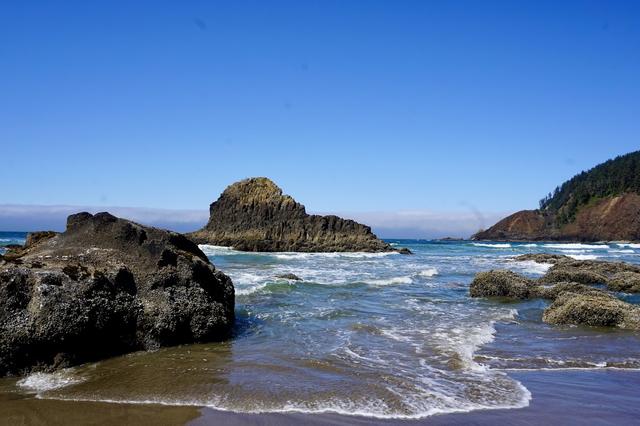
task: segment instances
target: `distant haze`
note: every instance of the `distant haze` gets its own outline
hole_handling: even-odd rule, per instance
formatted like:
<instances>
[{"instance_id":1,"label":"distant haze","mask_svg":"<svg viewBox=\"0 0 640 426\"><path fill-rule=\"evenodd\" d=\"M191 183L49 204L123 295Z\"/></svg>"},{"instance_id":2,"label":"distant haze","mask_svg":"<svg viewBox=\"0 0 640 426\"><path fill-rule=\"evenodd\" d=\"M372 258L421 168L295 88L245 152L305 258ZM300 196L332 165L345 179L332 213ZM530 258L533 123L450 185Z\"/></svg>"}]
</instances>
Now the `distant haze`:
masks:
<instances>
[{"instance_id":1,"label":"distant haze","mask_svg":"<svg viewBox=\"0 0 640 426\"><path fill-rule=\"evenodd\" d=\"M180 232L189 232L202 227L208 220L208 210L188 210L127 207L78 206L0 205L0 231L24 231L47 230L64 231L67 216L82 211L93 213L107 211L117 216L147 225L169 229ZM342 217L352 219L370 226L380 238L426 238L459 237L466 238L481 228L486 228L510 212L501 212L483 213L475 211L471 212L438 212L422 210L414 211L382 212L324 212L318 214L336 214Z\"/></svg>"}]
</instances>

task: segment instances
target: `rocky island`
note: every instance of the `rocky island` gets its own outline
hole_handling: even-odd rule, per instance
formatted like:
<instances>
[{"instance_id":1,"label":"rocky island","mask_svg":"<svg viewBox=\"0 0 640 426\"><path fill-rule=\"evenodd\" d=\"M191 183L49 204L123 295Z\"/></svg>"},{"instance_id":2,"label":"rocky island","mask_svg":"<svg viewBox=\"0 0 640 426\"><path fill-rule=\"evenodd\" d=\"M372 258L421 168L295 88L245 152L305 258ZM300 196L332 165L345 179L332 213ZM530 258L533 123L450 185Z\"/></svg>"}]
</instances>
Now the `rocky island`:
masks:
<instances>
[{"instance_id":1,"label":"rocky island","mask_svg":"<svg viewBox=\"0 0 640 426\"><path fill-rule=\"evenodd\" d=\"M240 251L293 252L383 252L398 251L402 253L411 253L406 249L395 249L375 236L368 226L332 215L324 216L307 214L304 206L282 191L273 181L264 177L244 179L228 186L217 200L210 205L210 218L205 227L187 235L197 243L232 247Z\"/></svg>"},{"instance_id":2,"label":"rocky island","mask_svg":"<svg viewBox=\"0 0 640 426\"><path fill-rule=\"evenodd\" d=\"M582 172L560 186L552 193L540 201L540 210L523 210L503 219L487 230L479 232L471 238L476 240L511 241L636 241L640 240L640 150L613 159L599 165L586 172Z\"/></svg>"},{"instance_id":3,"label":"rocky island","mask_svg":"<svg viewBox=\"0 0 640 426\"><path fill-rule=\"evenodd\" d=\"M25 246L13 248L0 258L0 375L14 374L64 367L141 349L153 349L163 346L223 339L229 336L234 320L234 288L231 280L212 265L196 244L180 234L144 226L104 213L79 213L68 217L66 231L62 233L49 232L33 233L28 236Z\"/></svg>"}]
</instances>

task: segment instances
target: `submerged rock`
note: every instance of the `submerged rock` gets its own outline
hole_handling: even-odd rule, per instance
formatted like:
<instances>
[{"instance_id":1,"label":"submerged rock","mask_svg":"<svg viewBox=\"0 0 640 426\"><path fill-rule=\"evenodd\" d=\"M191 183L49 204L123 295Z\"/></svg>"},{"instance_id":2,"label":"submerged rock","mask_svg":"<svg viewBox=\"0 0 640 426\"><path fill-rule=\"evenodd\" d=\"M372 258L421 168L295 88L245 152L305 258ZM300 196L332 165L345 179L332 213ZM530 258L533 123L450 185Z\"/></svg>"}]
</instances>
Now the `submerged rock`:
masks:
<instances>
[{"instance_id":1,"label":"submerged rock","mask_svg":"<svg viewBox=\"0 0 640 426\"><path fill-rule=\"evenodd\" d=\"M233 247L237 250L248 251L338 252L381 252L398 251L375 236L369 227L351 220L343 219L333 215L325 216L307 214L304 206L286 194L271 180L263 177L242 180L227 187L218 200L210 204L210 219L206 226L200 230L188 235L199 244L209 244Z\"/></svg>"},{"instance_id":2,"label":"submerged rock","mask_svg":"<svg viewBox=\"0 0 640 426\"><path fill-rule=\"evenodd\" d=\"M525 277L511 271L505 270L493 270L486 272L481 272L476 275L470 286L470 293L471 297L504 297L518 299L528 299L531 295L531 291L536 287L533 281Z\"/></svg>"},{"instance_id":3,"label":"submerged rock","mask_svg":"<svg viewBox=\"0 0 640 426\"><path fill-rule=\"evenodd\" d=\"M276 278L285 279L290 280L301 281L302 279L296 275L292 273L287 273L285 274L277 275Z\"/></svg>"},{"instance_id":4,"label":"submerged rock","mask_svg":"<svg viewBox=\"0 0 640 426\"><path fill-rule=\"evenodd\" d=\"M579 294L567 292L558 296L555 300L543 313L543 321L553 324L567 324L609 327L613 326L630 329L640 329L640 308L609 295L602 293Z\"/></svg>"},{"instance_id":5,"label":"submerged rock","mask_svg":"<svg viewBox=\"0 0 640 426\"><path fill-rule=\"evenodd\" d=\"M193 242L180 234L139 225L106 213L95 214L80 213L68 217L66 232L59 234L32 234L24 247L10 251L0 265L0 375L63 367L140 349L152 349L169 345L223 339L229 336L234 319L234 289L231 280L215 268Z\"/></svg>"}]
</instances>

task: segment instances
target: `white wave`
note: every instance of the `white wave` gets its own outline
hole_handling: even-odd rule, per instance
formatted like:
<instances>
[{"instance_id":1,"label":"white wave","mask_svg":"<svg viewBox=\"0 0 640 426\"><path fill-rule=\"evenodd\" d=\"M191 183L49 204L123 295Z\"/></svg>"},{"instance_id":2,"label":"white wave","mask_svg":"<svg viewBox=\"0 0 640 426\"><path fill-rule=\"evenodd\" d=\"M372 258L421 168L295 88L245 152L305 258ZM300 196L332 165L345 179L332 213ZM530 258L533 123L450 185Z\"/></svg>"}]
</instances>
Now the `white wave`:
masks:
<instances>
[{"instance_id":1,"label":"white wave","mask_svg":"<svg viewBox=\"0 0 640 426\"><path fill-rule=\"evenodd\" d=\"M230 255L242 253L233 249L229 247L204 244L198 246L206 256L217 256Z\"/></svg>"},{"instance_id":2,"label":"white wave","mask_svg":"<svg viewBox=\"0 0 640 426\"><path fill-rule=\"evenodd\" d=\"M382 286L386 285L403 284L411 284L413 281L410 276L403 276L399 277L395 277L387 279L368 280L364 280L365 283L373 285L378 285Z\"/></svg>"},{"instance_id":3,"label":"white wave","mask_svg":"<svg viewBox=\"0 0 640 426\"><path fill-rule=\"evenodd\" d=\"M556 243L554 244L546 244L543 246L547 248L562 249L607 249L611 246L604 244L594 244L572 243Z\"/></svg>"},{"instance_id":4,"label":"white wave","mask_svg":"<svg viewBox=\"0 0 640 426\"><path fill-rule=\"evenodd\" d=\"M17 386L30 391L39 392L44 392L65 387L83 382L84 379L75 376L68 370L62 370L54 373L34 373L27 376L17 382Z\"/></svg>"},{"instance_id":5,"label":"white wave","mask_svg":"<svg viewBox=\"0 0 640 426\"><path fill-rule=\"evenodd\" d=\"M635 250L631 249L611 249L610 251L609 249L609 253L615 253L630 254L634 254L635 252Z\"/></svg>"},{"instance_id":6,"label":"white wave","mask_svg":"<svg viewBox=\"0 0 640 426\"><path fill-rule=\"evenodd\" d=\"M529 244L524 244L519 247L537 247L538 245L539 244L531 243Z\"/></svg>"},{"instance_id":7,"label":"white wave","mask_svg":"<svg viewBox=\"0 0 640 426\"><path fill-rule=\"evenodd\" d=\"M618 243L617 245L620 247L625 247L629 248L640 249L640 244L634 243Z\"/></svg>"},{"instance_id":8,"label":"white wave","mask_svg":"<svg viewBox=\"0 0 640 426\"><path fill-rule=\"evenodd\" d=\"M438 274L440 272L435 268L430 268L420 271L418 275L425 277L432 277Z\"/></svg>"},{"instance_id":9,"label":"white wave","mask_svg":"<svg viewBox=\"0 0 640 426\"><path fill-rule=\"evenodd\" d=\"M590 253L594 251L593 249L562 249L561 252L567 254L577 254Z\"/></svg>"},{"instance_id":10,"label":"white wave","mask_svg":"<svg viewBox=\"0 0 640 426\"><path fill-rule=\"evenodd\" d=\"M473 243L471 244L477 247L497 248L510 248L511 246L512 245L508 243L498 244L478 243Z\"/></svg>"},{"instance_id":11,"label":"white wave","mask_svg":"<svg viewBox=\"0 0 640 426\"><path fill-rule=\"evenodd\" d=\"M261 283L255 285L244 287L238 287L236 286L235 290L235 294L236 296L241 295L248 295L259 291L265 288L267 284L268 283Z\"/></svg>"},{"instance_id":12,"label":"white wave","mask_svg":"<svg viewBox=\"0 0 640 426\"><path fill-rule=\"evenodd\" d=\"M541 275L546 273L553 265L549 263L540 263L530 260L526 261L519 261L515 262L516 264L522 271L534 274L539 274Z\"/></svg>"},{"instance_id":13,"label":"white wave","mask_svg":"<svg viewBox=\"0 0 640 426\"><path fill-rule=\"evenodd\" d=\"M591 255L584 255L576 254L574 255L567 255L570 257L577 260L594 260L600 257L601 256Z\"/></svg>"},{"instance_id":14,"label":"white wave","mask_svg":"<svg viewBox=\"0 0 640 426\"><path fill-rule=\"evenodd\" d=\"M396 408L390 406L384 401L380 399L372 399L356 401L345 399L334 398L328 401L308 403L295 401L286 401L278 407L263 407L238 409L221 397L204 400L199 399L187 400L152 398L135 400L127 399L68 397L47 397L47 399L67 401L86 402L97 402L138 405L187 406L194 406L207 407L219 411L252 414L277 413L324 414L333 414L381 419L391 419L414 420L428 417L439 414L464 413L480 410L507 409L517 409L527 407L531 399L531 392L518 381L512 379L520 394L520 398L512 403L497 403L492 405L481 403L468 402L457 400L445 394L429 392L428 398L420 398L421 407L413 413L398 412ZM432 401L434 396L441 398L443 402L441 406L424 406ZM411 409L416 404L409 404Z\"/></svg>"}]
</instances>

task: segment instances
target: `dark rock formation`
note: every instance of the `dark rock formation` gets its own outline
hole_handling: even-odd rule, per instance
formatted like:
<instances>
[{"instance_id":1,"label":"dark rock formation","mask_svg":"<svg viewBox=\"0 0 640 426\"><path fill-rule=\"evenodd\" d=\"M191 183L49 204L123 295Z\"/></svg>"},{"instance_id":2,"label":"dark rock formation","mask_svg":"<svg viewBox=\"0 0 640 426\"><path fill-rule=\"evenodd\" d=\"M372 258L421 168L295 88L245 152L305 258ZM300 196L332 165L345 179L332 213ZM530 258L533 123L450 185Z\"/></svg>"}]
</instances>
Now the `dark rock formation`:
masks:
<instances>
[{"instance_id":1,"label":"dark rock formation","mask_svg":"<svg viewBox=\"0 0 640 426\"><path fill-rule=\"evenodd\" d=\"M541 201L541 209L520 211L503 219L487 230L479 232L471 238L476 240L513 241L535 241L544 240L567 241L610 241L621 240L636 241L640 240L640 166L640 151L610 160L576 176L559 187L551 194Z\"/></svg>"},{"instance_id":2,"label":"dark rock formation","mask_svg":"<svg viewBox=\"0 0 640 426\"><path fill-rule=\"evenodd\" d=\"M299 281L303 280L301 278L296 275L292 273L287 273L285 274L277 275L276 278L290 280Z\"/></svg>"},{"instance_id":3,"label":"dark rock formation","mask_svg":"<svg viewBox=\"0 0 640 426\"><path fill-rule=\"evenodd\" d=\"M369 252L395 251L392 247L375 236L369 227L350 220L342 219L336 216L307 215L304 206L287 195L283 195L282 190L267 178L250 178L235 183L226 188L217 201L213 202L210 207L210 219L205 227L189 235L196 243L229 246L237 250L250 251L338 252L360 251Z\"/></svg>"},{"instance_id":4,"label":"dark rock formation","mask_svg":"<svg viewBox=\"0 0 640 426\"><path fill-rule=\"evenodd\" d=\"M96 214L80 213L68 217L66 232L62 233L32 234L24 247L9 251L0 264L0 375L18 374L31 370L58 368L136 350L192 342L224 339L229 335L234 319L234 290L231 280L215 268L193 242L180 234L143 226L103 213Z\"/></svg>"}]
</instances>

